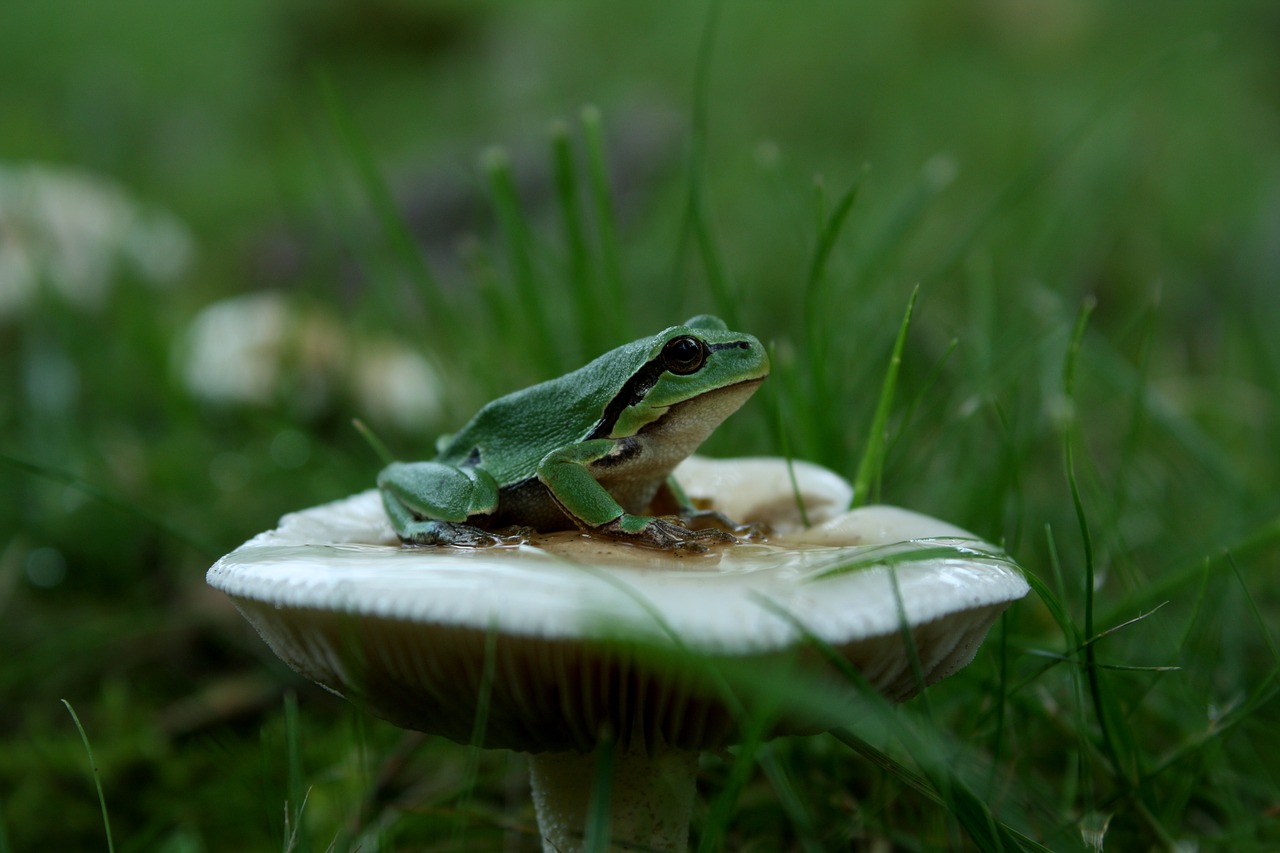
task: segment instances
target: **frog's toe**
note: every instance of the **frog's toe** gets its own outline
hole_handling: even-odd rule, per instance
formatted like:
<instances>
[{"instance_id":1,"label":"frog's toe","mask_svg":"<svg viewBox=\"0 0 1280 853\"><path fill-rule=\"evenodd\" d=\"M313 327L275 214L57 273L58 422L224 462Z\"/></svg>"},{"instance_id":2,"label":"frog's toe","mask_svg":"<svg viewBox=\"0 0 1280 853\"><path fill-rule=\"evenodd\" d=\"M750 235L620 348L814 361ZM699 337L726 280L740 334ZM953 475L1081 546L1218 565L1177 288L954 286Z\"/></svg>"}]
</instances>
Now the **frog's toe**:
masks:
<instances>
[{"instance_id":1,"label":"frog's toe","mask_svg":"<svg viewBox=\"0 0 1280 853\"><path fill-rule=\"evenodd\" d=\"M691 530L678 522L664 518L653 518L637 529L624 525L619 519L601 527L600 532L605 536L644 547L674 552L705 553L709 544L726 544L736 542L736 537L722 530L716 529Z\"/></svg>"},{"instance_id":2,"label":"frog's toe","mask_svg":"<svg viewBox=\"0 0 1280 853\"><path fill-rule=\"evenodd\" d=\"M716 528L707 528L699 530L689 531L689 537L684 541L699 546L698 550L705 551L708 547L701 543L716 544L733 544L738 542L738 537L724 530Z\"/></svg>"},{"instance_id":3,"label":"frog's toe","mask_svg":"<svg viewBox=\"0 0 1280 853\"><path fill-rule=\"evenodd\" d=\"M733 536L740 541L761 542L766 541L772 532L772 528L768 524L761 522L751 522L737 525L732 530Z\"/></svg>"},{"instance_id":4,"label":"frog's toe","mask_svg":"<svg viewBox=\"0 0 1280 853\"><path fill-rule=\"evenodd\" d=\"M502 536L475 528L470 528L459 532L455 538L447 544L458 547L477 548L485 548L505 544L506 539Z\"/></svg>"},{"instance_id":5,"label":"frog's toe","mask_svg":"<svg viewBox=\"0 0 1280 853\"><path fill-rule=\"evenodd\" d=\"M407 546L436 546L445 545L472 548L491 547L505 543L503 537L468 524L429 520L409 523L399 533L402 543Z\"/></svg>"}]
</instances>

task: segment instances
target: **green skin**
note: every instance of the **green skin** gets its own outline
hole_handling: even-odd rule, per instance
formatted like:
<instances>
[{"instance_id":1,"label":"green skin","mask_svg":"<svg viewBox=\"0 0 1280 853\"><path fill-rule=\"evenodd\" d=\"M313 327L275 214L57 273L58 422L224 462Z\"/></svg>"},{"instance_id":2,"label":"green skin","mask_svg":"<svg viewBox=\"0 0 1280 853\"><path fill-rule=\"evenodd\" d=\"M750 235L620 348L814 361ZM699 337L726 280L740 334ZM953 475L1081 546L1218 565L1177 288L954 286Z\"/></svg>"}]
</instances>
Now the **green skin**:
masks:
<instances>
[{"instance_id":1,"label":"green skin","mask_svg":"<svg viewBox=\"0 0 1280 853\"><path fill-rule=\"evenodd\" d=\"M574 372L500 398L484 406L457 434L442 438L434 461L389 464L377 479L391 524L405 544L482 547L509 541L496 532L516 525L544 532L577 528L595 535L662 550L700 552L710 543L737 541L724 529L690 527L708 523L731 528L732 523L717 514L695 511L670 473L753 393L769 372L768 356L755 336L729 330L719 318L703 315L607 353Z\"/></svg>"}]
</instances>

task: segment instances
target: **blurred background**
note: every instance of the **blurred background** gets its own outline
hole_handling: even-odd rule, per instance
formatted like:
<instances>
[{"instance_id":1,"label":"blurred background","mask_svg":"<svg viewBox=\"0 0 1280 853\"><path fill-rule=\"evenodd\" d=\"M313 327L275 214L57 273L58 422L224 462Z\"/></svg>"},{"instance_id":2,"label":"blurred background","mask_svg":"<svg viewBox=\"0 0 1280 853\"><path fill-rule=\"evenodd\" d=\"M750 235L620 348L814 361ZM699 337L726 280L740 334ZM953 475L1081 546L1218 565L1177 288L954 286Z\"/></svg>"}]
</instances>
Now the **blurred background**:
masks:
<instances>
[{"instance_id":1,"label":"blurred background","mask_svg":"<svg viewBox=\"0 0 1280 853\"><path fill-rule=\"evenodd\" d=\"M878 498L942 516L1003 544L1080 612L1083 546L1064 471L1063 433L1078 428L1078 476L1099 572L1096 590L1116 622L1174 601L1107 650L1117 662L1181 666L1179 676L1136 675L1114 687L1149 768L1210 740L1150 819L1115 822L1133 844L1275 842L1280 781L1259 757L1273 747L1280 410L1280 7L1256 0L1108 3L1092 0L674 3L235 0L203 4L51 0L0 5L0 850L98 848L104 832L83 748L60 698L72 702L91 735L119 849L207 850L284 848L283 805L301 771L320 848L372 812L403 849L445 848L467 757L447 744L416 743L291 676L202 578L210 563L287 512L369 488L380 462L350 423L360 417L402 458L420 457L491 397L559 373L610 347L705 311L717 312L775 347L771 402L750 405L712 438L714 454L797 452L853 477L908 295L919 286ZM1083 808L1062 787L1095 760L1045 696L1070 703L1070 679L1038 671L1023 696L1048 745L1002 764L1020 788L1058 791L1058 810L1031 834L1079 841ZM518 767L484 764L472 818L493 849L531 844ZM1015 654L1064 642L1041 606L1028 602L1010 634ZM760 793L744 836L773 849L793 842ZM1063 391L1064 360L1075 317L1093 299L1073 395ZM888 837L912 820L882 802L879 823L850 823L854 841ZM845 773L794 746L797 777ZM959 679L957 707L985 683ZM596 204L599 175L610 189L607 215ZM415 789L403 764L433 772Z\"/></svg>"}]
</instances>

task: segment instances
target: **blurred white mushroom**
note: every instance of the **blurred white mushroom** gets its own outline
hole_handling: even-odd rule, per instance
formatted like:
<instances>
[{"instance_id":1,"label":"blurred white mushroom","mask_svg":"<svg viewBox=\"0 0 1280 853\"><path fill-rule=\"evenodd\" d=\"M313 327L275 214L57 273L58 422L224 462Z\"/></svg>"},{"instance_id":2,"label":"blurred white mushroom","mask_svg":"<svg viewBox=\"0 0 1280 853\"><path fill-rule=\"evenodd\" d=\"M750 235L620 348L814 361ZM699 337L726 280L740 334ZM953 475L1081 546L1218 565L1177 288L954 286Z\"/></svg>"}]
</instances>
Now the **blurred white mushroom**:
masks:
<instances>
[{"instance_id":1,"label":"blurred white mushroom","mask_svg":"<svg viewBox=\"0 0 1280 853\"><path fill-rule=\"evenodd\" d=\"M276 294L262 293L236 297L218 302L203 309L188 328L184 343L183 376L188 389L201 399L219 404L236 403L263 404L272 400L279 389L289 319L286 301Z\"/></svg>"},{"instance_id":2,"label":"blurred white mushroom","mask_svg":"<svg viewBox=\"0 0 1280 853\"><path fill-rule=\"evenodd\" d=\"M179 344L179 368L186 386L198 398L220 405L263 405L286 396L295 404L312 413L333 405L348 407L351 415L409 430L420 429L440 414L441 384L437 371L422 355L392 340L356 337L324 309L292 302L280 293L264 292L228 298L204 308L193 320Z\"/></svg>"},{"instance_id":3,"label":"blurred white mushroom","mask_svg":"<svg viewBox=\"0 0 1280 853\"><path fill-rule=\"evenodd\" d=\"M348 382L357 399L359 410L374 422L389 423L407 432L423 429L423 425L435 422L442 415L441 380L435 368L422 356L402 345L384 340L357 342Z\"/></svg>"},{"instance_id":4,"label":"blurred white mushroom","mask_svg":"<svg viewBox=\"0 0 1280 853\"><path fill-rule=\"evenodd\" d=\"M898 701L969 663L997 614L1029 591L1020 571L1005 554L948 524L909 511L880 507L829 513L819 532L777 536L770 544L739 544L685 559L570 533L534 537L527 546L481 549L401 547L385 516L376 490L291 515L219 561L208 573L208 583L228 594L277 655L295 670L398 725L480 745L530 751L531 781L545 851L581 850L601 738L614 742L610 832L614 843L652 849L685 848L699 751L735 742L740 720L716 684L688 666L673 669L642 649L663 648L707 661L772 661L816 638L843 656L885 695ZM717 489L732 483L732 500L777 509L756 520L788 527L795 512L784 508L794 489L782 460L696 461L682 470L687 490L726 508ZM816 465L796 466L799 493L847 502L848 484ZM840 720L784 720L773 733L821 731ZM795 662L838 684L813 655ZM904 626L914 640L919 676L903 638Z\"/></svg>"},{"instance_id":5,"label":"blurred white mushroom","mask_svg":"<svg viewBox=\"0 0 1280 853\"><path fill-rule=\"evenodd\" d=\"M195 248L188 230L173 215L135 201L121 186L106 177L74 169L37 164L0 164L0 319L22 314L43 282L70 303L89 309L101 305L114 279L130 274L156 286L171 283L189 266Z\"/></svg>"}]
</instances>

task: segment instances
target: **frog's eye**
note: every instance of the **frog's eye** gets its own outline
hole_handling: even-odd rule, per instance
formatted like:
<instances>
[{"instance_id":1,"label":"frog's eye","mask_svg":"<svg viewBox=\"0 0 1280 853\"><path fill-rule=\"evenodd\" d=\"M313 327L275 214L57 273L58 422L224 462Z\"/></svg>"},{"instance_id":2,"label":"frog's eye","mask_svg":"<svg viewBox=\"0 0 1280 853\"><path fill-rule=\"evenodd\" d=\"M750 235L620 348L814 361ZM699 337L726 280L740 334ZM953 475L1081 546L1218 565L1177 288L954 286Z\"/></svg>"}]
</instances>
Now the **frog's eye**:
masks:
<instances>
[{"instance_id":1,"label":"frog's eye","mask_svg":"<svg viewBox=\"0 0 1280 853\"><path fill-rule=\"evenodd\" d=\"M677 375L688 375L697 371L704 365L707 355L707 349L701 340L692 336L680 336L673 339L667 343L662 351L662 355L666 369Z\"/></svg>"}]
</instances>

